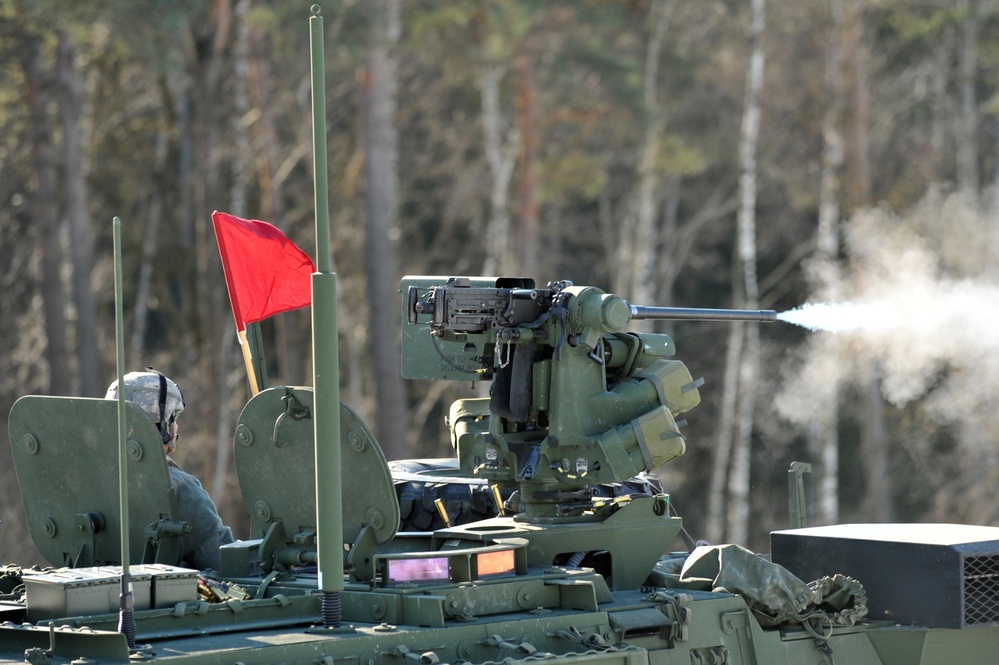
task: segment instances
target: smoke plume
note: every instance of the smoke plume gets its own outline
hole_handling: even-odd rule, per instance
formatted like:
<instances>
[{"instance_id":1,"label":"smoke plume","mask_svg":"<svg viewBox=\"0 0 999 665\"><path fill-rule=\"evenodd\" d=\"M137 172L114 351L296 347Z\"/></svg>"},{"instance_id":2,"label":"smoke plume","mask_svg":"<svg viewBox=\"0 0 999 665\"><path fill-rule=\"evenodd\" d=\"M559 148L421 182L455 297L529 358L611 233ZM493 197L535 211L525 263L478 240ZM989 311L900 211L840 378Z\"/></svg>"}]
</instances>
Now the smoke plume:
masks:
<instances>
[{"instance_id":1,"label":"smoke plume","mask_svg":"<svg viewBox=\"0 0 999 665\"><path fill-rule=\"evenodd\" d=\"M801 308L780 314L778 319L816 331L799 358L785 366L785 386L775 403L780 416L805 424L815 413L810 397L872 374L880 379L885 399L901 408L918 399L930 417L942 424L958 423L963 436L984 443L999 430L999 415L995 407L999 393L999 221L994 214L983 214L962 196L929 196L904 218L881 208L865 212L850 221L846 230L847 262L836 268L814 266L824 271L826 286Z\"/></svg>"}]
</instances>

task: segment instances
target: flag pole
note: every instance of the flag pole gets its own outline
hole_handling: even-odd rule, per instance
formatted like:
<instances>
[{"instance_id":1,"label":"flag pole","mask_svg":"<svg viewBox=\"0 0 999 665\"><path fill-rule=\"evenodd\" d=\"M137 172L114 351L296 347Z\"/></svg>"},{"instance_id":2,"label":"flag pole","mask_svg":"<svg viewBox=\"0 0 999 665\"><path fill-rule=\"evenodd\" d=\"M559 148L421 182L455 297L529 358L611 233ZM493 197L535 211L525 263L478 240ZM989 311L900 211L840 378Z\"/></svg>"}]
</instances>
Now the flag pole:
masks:
<instances>
[{"instance_id":1,"label":"flag pole","mask_svg":"<svg viewBox=\"0 0 999 665\"><path fill-rule=\"evenodd\" d=\"M341 473L340 410L337 315L337 276L331 269L325 109L323 22L319 5L312 5L310 21L310 51L311 57L315 211L317 250L317 270L312 276L312 310L315 461L316 473L318 586L322 594L323 628L339 628L341 621L341 604L340 593L344 588L344 560Z\"/></svg>"},{"instance_id":2,"label":"flag pole","mask_svg":"<svg viewBox=\"0 0 999 665\"><path fill-rule=\"evenodd\" d=\"M247 337L245 328L242 330L237 330L237 334L247 372L248 380L251 393L251 397L257 395L259 390L252 354Z\"/></svg>"}]
</instances>

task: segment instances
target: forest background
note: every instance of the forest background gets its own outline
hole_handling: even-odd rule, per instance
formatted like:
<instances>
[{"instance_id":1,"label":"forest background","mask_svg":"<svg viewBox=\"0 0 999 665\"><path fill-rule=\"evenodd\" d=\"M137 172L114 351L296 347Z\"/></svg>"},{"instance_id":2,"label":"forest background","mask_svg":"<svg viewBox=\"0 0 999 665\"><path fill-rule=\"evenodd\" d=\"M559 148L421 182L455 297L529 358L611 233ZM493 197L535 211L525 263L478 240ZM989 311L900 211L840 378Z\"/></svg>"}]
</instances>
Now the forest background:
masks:
<instances>
[{"instance_id":1,"label":"forest background","mask_svg":"<svg viewBox=\"0 0 999 665\"><path fill-rule=\"evenodd\" d=\"M594 285L639 304L790 309L809 303L851 303L865 325L835 334L779 324L681 323L665 326L693 375L705 377L701 405L687 416L687 453L660 472L692 535L767 550L769 530L788 525L786 472L792 460L810 461L808 522L958 521L997 524L996 359L999 149L999 3L992 0L586 0L547 2L540 0L343 0L324 2L328 163L334 265L340 280L342 398L370 423L389 459L451 455L444 417L451 400L473 394L471 384L404 381L399 377L399 280L404 274L513 275ZM307 3L248 0L0 0L0 414L26 393L102 397L115 374L112 216L122 218L127 370L153 365L177 381L187 397L177 461L201 479L239 538L249 522L232 467L232 432L248 388L209 215L214 209L274 223L310 255L315 255ZM311 383L308 309L263 322L270 385ZM27 535L6 427L0 429L0 561L41 562ZM105 469L93 469L94 482L110 482ZM885 311L897 314L886 324L870 326Z\"/></svg>"}]
</instances>

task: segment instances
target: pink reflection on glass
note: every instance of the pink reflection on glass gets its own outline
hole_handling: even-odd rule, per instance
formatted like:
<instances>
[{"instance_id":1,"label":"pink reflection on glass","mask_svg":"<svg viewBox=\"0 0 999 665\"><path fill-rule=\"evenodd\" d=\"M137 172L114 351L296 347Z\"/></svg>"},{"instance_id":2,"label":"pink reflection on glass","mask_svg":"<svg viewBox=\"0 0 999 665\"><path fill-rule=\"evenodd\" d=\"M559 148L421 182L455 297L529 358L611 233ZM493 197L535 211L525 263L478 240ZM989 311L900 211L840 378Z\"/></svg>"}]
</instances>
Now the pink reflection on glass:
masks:
<instances>
[{"instance_id":1,"label":"pink reflection on glass","mask_svg":"<svg viewBox=\"0 0 999 665\"><path fill-rule=\"evenodd\" d=\"M432 558L397 559L388 562L388 580L395 582L429 580L449 580L448 569L448 557L434 557Z\"/></svg>"}]
</instances>

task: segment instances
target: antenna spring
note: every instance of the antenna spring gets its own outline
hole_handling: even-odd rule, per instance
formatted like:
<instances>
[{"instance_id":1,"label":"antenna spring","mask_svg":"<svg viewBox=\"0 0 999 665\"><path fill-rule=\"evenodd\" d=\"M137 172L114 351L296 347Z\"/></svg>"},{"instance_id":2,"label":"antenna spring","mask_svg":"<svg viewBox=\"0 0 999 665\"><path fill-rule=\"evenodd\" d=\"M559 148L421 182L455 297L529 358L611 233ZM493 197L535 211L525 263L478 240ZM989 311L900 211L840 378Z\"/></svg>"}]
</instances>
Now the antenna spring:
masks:
<instances>
[{"instance_id":1,"label":"antenna spring","mask_svg":"<svg viewBox=\"0 0 999 665\"><path fill-rule=\"evenodd\" d=\"M118 631L126 636L128 647L131 650L136 647L136 632L137 632L134 614L134 610L130 608L121 610L119 617Z\"/></svg>"},{"instance_id":2,"label":"antenna spring","mask_svg":"<svg viewBox=\"0 0 999 665\"><path fill-rule=\"evenodd\" d=\"M340 628L342 617L340 593L324 591L322 595L322 606L323 626L326 628Z\"/></svg>"}]
</instances>

